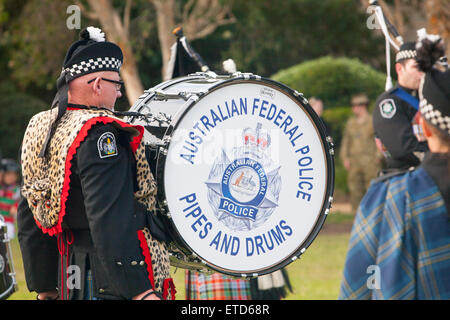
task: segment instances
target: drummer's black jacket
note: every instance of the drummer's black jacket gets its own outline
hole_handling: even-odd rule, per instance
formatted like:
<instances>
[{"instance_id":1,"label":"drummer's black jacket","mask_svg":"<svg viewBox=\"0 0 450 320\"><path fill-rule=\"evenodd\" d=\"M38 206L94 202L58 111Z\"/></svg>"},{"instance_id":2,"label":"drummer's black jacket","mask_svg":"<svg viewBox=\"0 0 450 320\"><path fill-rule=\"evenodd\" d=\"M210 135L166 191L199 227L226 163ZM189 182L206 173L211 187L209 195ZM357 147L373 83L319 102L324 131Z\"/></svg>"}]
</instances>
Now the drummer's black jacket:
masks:
<instances>
[{"instance_id":1,"label":"drummer's black jacket","mask_svg":"<svg viewBox=\"0 0 450 320\"><path fill-rule=\"evenodd\" d=\"M67 202L67 208L62 225L64 229L70 229L73 234L73 243L70 247L70 259L68 264L80 266L81 273L80 289L71 290L70 295L71 299L83 299L86 269L91 269L93 277L94 296L104 299L129 299L151 288L144 260L136 231L143 228L142 223L134 198L134 192L137 187L135 159L129 144L130 139L129 134L118 130L113 126L101 124L93 127L86 138L81 144L72 162L73 170L71 176L69 196ZM18 208L18 236L22 253L28 290L38 292L49 291L61 286L61 265L56 236L51 237L45 234L37 227L26 200L22 198ZM111 132L116 136L118 156L100 158L97 143L100 136L106 132ZM76 271L71 270L70 276Z\"/></svg>"},{"instance_id":2,"label":"drummer's black jacket","mask_svg":"<svg viewBox=\"0 0 450 320\"><path fill-rule=\"evenodd\" d=\"M373 112L373 124L375 135L379 138L386 148L390 155L386 159L388 169L405 169L414 166L418 166L420 162L419 158L413 152L425 152L429 150L426 142L419 142L413 132L412 123L413 119L418 110L409 103L398 96L399 88L411 95L414 91L400 86L396 86L380 95L377 100ZM392 114L383 114L382 107L383 103L390 99L392 99L394 109Z\"/></svg>"}]
</instances>

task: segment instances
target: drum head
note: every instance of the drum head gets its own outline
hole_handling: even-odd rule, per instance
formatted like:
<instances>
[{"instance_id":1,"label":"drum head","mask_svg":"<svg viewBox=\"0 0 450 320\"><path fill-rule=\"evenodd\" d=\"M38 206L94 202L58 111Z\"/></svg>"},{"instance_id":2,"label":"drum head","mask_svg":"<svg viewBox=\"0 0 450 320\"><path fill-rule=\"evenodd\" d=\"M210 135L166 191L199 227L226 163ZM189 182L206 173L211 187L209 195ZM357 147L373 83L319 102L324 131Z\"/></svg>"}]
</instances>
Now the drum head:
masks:
<instances>
[{"instance_id":1,"label":"drum head","mask_svg":"<svg viewBox=\"0 0 450 320\"><path fill-rule=\"evenodd\" d=\"M281 84L267 79L253 80L233 79L222 83L211 89L195 103L181 111L166 133L170 140L167 150L159 156L157 170L159 185L159 199L164 201L166 209L170 214L176 232L185 245L209 267L217 271L234 276L251 276L269 273L287 265L305 251L320 230L331 203L334 179L333 160L331 146L328 142L323 124L302 96Z\"/></svg>"}]
</instances>

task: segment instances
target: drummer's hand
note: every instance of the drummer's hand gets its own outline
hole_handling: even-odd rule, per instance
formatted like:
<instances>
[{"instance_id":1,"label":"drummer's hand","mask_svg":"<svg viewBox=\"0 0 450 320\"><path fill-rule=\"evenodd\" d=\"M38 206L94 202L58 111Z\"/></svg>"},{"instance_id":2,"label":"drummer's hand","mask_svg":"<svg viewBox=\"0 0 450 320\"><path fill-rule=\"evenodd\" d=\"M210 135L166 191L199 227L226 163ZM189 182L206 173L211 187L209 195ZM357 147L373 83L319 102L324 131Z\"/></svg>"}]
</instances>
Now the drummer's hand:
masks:
<instances>
[{"instance_id":1,"label":"drummer's hand","mask_svg":"<svg viewBox=\"0 0 450 320\"><path fill-rule=\"evenodd\" d=\"M144 298L146 299L141 299L148 293L153 292L152 288L132 298L134 300L161 300L157 295L153 293Z\"/></svg>"},{"instance_id":2,"label":"drummer's hand","mask_svg":"<svg viewBox=\"0 0 450 320\"><path fill-rule=\"evenodd\" d=\"M56 300L58 297L58 292L55 290L51 290L53 291L50 291L38 293L38 295L37 299L40 300Z\"/></svg>"}]
</instances>

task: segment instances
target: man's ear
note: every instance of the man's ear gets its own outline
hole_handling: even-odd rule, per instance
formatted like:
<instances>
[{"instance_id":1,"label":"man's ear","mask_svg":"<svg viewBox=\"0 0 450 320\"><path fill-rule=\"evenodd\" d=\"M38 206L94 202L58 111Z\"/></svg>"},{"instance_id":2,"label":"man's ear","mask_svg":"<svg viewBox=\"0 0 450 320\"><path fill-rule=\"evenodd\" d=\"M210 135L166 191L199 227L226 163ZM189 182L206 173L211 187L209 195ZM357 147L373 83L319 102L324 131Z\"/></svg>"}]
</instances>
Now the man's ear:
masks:
<instances>
[{"instance_id":1,"label":"man's ear","mask_svg":"<svg viewBox=\"0 0 450 320\"><path fill-rule=\"evenodd\" d=\"M395 66L395 68L397 75L400 74L403 70L403 65L400 63L396 63Z\"/></svg>"},{"instance_id":2,"label":"man's ear","mask_svg":"<svg viewBox=\"0 0 450 320\"><path fill-rule=\"evenodd\" d=\"M95 94L100 95L101 93L101 88L102 90L101 83L101 78L99 77L98 76L92 84L91 82L92 86L93 87L91 87Z\"/></svg>"},{"instance_id":3,"label":"man's ear","mask_svg":"<svg viewBox=\"0 0 450 320\"><path fill-rule=\"evenodd\" d=\"M422 116L420 116L419 121L419 122L421 126L425 136L427 137L425 138L430 138L432 135L432 131L430 129L428 125Z\"/></svg>"}]
</instances>

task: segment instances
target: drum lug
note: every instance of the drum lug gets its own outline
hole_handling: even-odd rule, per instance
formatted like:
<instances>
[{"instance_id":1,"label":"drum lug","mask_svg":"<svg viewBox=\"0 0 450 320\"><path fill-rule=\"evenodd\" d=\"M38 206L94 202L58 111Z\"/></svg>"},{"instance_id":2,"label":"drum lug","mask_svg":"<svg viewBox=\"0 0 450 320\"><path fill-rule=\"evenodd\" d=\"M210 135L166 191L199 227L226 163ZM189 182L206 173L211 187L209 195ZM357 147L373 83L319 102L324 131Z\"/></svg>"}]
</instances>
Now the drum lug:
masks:
<instances>
[{"instance_id":1,"label":"drum lug","mask_svg":"<svg viewBox=\"0 0 450 320\"><path fill-rule=\"evenodd\" d=\"M196 94L192 93L186 96L187 97L187 101L191 100L191 103L196 102L199 100L199 96ZM202 94L204 93L199 93Z\"/></svg>"},{"instance_id":2,"label":"drum lug","mask_svg":"<svg viewBox=\"0 0 450 320\"><path fill-rule=\"evenodd\" d=\"M301 99L304 104L308 104L309 103L307 99L305 98L303 93L301 93L296 90L293 91L294 96L295 96Z\"/></svg>"},{"instance_id":3,"label":"drum lug","mask_svg":"<svg viewBox=\"0 0 450 320\"><path fill-rule=\"evenodd\" d=\"M333 140L331 136L327 136L326 138L326 142L327 141L329 146L330 146L329 152L333 157L335 153L334 148L334 144Z\"/></svg>"},{"instance_id":4,"label":"drum lug","mask_svg":"<svg viewBox=\"0 0 450 320\"><path fill-rule=\"evenodd\" d=\"M236 72L231 75L235 78L243 77L246 80L261 80L261 76L252 74L253 73L248 73Z\"/></svg>"},{"instance_id":5,"label":"drum lug","mask_svg":"<svg viewBox=\"0 0 450 320\"><path fill-rule=\"evenodd\" d=\"M161 148L160 151L163 155L167 155L168 151L169 150L165 148Z\"/></svg>"},{"instance_id":6,"label":"drum lug","mask_svg":"<svg viewBox=\"0 0 450 320\"><path fill-rule=\"evenodd\" d=\"M160 212L164 215L171 219L171 214L168 209L168 205L167 200L163 200L161 204L162 206L162 208L160 208Z\"/></svg>"},{"instance_id":7,"label":"drum lug","mask_svg":"<svg viewBox=\"0 0 450 320\"><path fill-rule=\"evenodd\" d=\"M155 94L155 100L158 101L166 101L170 99L180 99L180 98L186 101L191 100L197 101L199 99L199 95L202 95L208 92L206 91L191 93L182 91L178 93L168 93L160 89L155 89L157 90L150 91Z\"/></svg>"}]
</instances>

